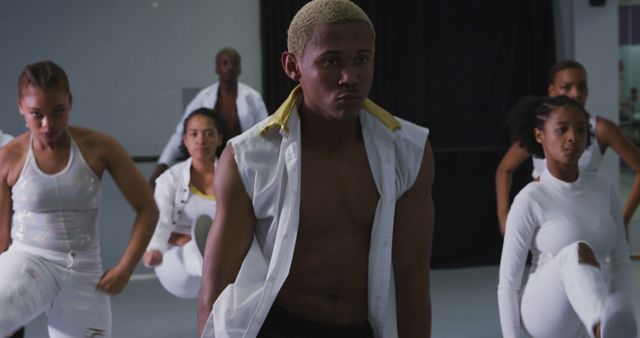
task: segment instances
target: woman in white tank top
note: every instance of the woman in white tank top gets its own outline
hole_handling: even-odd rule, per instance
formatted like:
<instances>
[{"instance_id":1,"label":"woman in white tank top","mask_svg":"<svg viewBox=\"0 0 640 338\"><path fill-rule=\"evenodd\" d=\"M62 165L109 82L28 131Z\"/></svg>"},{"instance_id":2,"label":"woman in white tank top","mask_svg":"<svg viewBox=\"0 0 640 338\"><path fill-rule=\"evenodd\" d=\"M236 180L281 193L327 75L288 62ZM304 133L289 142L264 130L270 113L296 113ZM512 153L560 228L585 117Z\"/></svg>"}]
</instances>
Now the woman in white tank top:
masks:
<instances>
[{"instance_id":1,"label":"woman in white tank top","mask_svg":"<svg viewBox=\"0 0 640 338\"><path fill-rule=\"evenodd\" d=\"M44 312L48 315L49 337L111 336L110 296L123 290L141 257L152 234L158 213L148 185L123 147L111 137L92 130L68 125L72 101L66 73L50 60L25 66L19 78L19 110L25 119L28 131L0 149L0 254L0 337L6 336ZM104 271L101 263L97 223L100 205L101 177L106 169L136 212L133 229L125 251L118 264Z\"/></svg>"},{"instance_id":2,"label":"woman in white tank top","mask_svg":"<svg viewBox=\"0 0 640 338\"><path fill-rule=\"evenodd\" d=\"M225 124L219 114L208 108L199 108L191 113L184 121L183 134L183 145L191 158L176 164L157 178L154 196L160 211L159 221L151 241L142 260L147 267L154 267L159 280L168 292L182 298L196 298L199 292L202 273L202 249L216 210L216 202L213 193L216 156L223 143L224 128Z\"/></svg>"},{"instance_id":3,"label":"woman in white tank top","mask_svg":"<svg viewBox=\"0 0 640 338\"><path fill-rule=\"evenodd\" d=\"M581 170L596 171L601 162L603 153L609 148L613 149L633 170L635 174L635 179L631 190L623 209L623 220L626 228L640 201L640 150L626 138L618 126L608 119L593 116L591 122L593 126L592 131L595 137L590 147L586 149L579 163ZM550 70L548 93L551 97L565 95L585 105L588 95L587 73L585 69L580 63L570 60L564 60L553 65ZM511 146L500 162L496 171L496 190L497 212L501 234L505 233L506 220L509 209L509 198L513 173L523 162L532 157L530 153L516 140ZM541 173L535 169L541 165L534 160L534 167L533 178L537 179Z\"/></svg>"}]
</instances>

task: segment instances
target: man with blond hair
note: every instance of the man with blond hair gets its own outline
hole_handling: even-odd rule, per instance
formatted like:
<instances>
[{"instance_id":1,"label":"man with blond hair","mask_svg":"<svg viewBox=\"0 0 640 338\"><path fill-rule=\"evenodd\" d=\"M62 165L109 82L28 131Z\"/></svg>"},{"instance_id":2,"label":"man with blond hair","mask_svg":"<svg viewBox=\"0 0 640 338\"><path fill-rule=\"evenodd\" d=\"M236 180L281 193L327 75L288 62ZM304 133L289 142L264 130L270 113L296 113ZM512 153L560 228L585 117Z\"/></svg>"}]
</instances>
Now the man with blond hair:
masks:
<instances>
[{"instance_id":1,"label":"man with blond hair","mask_svg":"<svg viewBox=\"0 0 640 338\"><path fill-rule=\"evenodd\" d=\"M395 117L366 98L372 85L375 33L369 18L359 7L346 0L316 0L305 5L293 19L288 32L288 51L281 55L285 74L300 83L272 117L230 141L220 160L215 179L217 206L216 218L207 240L198 314L199 330L206 337L429 337L431 320L429 289L429 266L432 239L433 205L430 192L434 168L431 148L427 140L428 130Z\"/></svg>"}]
</instances>

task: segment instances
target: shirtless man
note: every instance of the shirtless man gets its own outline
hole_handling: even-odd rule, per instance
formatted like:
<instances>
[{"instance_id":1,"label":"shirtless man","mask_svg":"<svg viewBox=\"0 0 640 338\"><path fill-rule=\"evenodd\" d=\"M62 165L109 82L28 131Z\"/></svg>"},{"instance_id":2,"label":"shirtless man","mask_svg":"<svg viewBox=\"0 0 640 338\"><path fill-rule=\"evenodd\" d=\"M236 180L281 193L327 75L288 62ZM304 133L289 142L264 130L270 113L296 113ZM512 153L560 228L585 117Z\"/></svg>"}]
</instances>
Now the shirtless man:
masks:
<instances>
[{"instance_id":1,"label":"shirtless man","mask_svg":"<svg viewBox=\"0 0 640 338\"><path fill-rule=\"evenodd\" d=\"M155 186L155 179L169 167L177 162L181 154L179 150L183 133L182 129L184 120L191 112L204 107L212 109L221 114L225 121L225 137L231 138L248 129L258 122L266 118L268 114L261 96L258 92L247 85L238 81L241 70L241 56L234 48L224 48L217 53L215 71L219 78L219 81L205 88L197 94L187 107L173 134L163 150L157 165L150 179L151 186Z\"/></svg>"},{"instance_id":2,"label":"shirtless man","mask_svg":"<svg viewBox=\"0 0 640 338\"><path fill-rule=\"evenodd\" d=\"M431 194L434 167L427 129L396 118L366 98L372 84L375 34L371 22L363 11L348 0L316 0L305 5L293 19L288 32L288 51L282 54L284 72L300 84L272 117L232 140L223 153L215 176L217 215L206 245L198 318L199 328L204 337L306 337L430 337L431 318L429 287L429 265L432 239L433 209Z\"/></svg>"}]
</instances>

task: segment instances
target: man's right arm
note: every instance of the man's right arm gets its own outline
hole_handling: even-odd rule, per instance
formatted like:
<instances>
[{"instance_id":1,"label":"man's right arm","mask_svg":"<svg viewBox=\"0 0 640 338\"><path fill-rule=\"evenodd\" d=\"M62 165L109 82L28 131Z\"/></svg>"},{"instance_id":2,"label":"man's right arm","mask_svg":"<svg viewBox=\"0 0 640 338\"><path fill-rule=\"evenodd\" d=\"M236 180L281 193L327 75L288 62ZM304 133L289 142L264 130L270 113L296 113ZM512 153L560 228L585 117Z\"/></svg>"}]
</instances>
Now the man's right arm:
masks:
<instances>
[{"instance_id":1,"label":"man's right arm","mask_svg":"<svg viewBox=\"0 0 640 338\"><path fill-rule=\"evenodd\" d=\"M2 177L0 184L0 253L1 253L7 250L10 244L11 240L10 234L11 230L11 196L10 187L8 186L6 177Z\"/></svg>"},{"instance_id":2,"label":"man's right arm","mask_svg":"<svg viewBox=\"0 0 640 338\"><path fill-rule=\"evenodd\" d=\"M256 223L251 200L245 189L235 160L232 146L228 145L223 152L216 169L214 184L214 189L217 202L215 220L208 235L204 254L203 273L198 306L198 331L201 335L209 316L214 302L222 292L227 285L234 282L253 239L255 224Z\"/></svg>"}]
</instances>

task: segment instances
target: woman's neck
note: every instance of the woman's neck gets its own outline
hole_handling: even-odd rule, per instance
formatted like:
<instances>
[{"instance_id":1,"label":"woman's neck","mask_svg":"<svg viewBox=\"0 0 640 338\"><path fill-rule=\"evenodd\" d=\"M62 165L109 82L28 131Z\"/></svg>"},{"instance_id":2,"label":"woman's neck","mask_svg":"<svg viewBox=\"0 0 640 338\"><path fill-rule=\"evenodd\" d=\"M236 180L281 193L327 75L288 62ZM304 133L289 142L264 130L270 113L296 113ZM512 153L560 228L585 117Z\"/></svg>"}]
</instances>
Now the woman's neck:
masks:
<instances>
[{"instance_id":1,"label":"woman's neck","mask_svg":"<svg viewBox=\"0 0 640 338\"><path fill-rule=\"evenodd\" d=\"M210 159L204 159L192 158L192 163L191 165L194 171L198 173L200 175L205 176L211 174L213 174L214 170L214 160Z\"/></svg>"},{"instance_id":2,"label":"woman's neck","mask_svg":"<svg viewBox=\"0 0 640 338\"><path fill-rule=\"evenodd\" d=\"M196 187L197 190L208 195L214 195L214 160L212 159L200 160L202 159L193 159L192 157L192 162L190 170L190 184Z\"/></svg>"},{"instance_id":3,"label":"woman's neck","mask_svg":"<svg viewBox=\"0 0 640 338\"><path fill-rule=\"evenodd\" d=\"M560 180L571 183L577 181L579 174L579 168L577 163L569 163L569 164L552 161L547 161L547 170L555 177Z\"/></svg>"},{"instance_id":4,"label":"woman's neck","mask_svg":"<svg viewBox=\"0 0 640 338\"><path fill-rule=\"evenodd\" d=\"M48 141L40 138L33 132L31 132L33 147L39 149L47 151L51 151L56 152L62 150L66 150L70 147L69 135L65 132L55 139L56 140Z\"/></svg>"}]
</instances>

